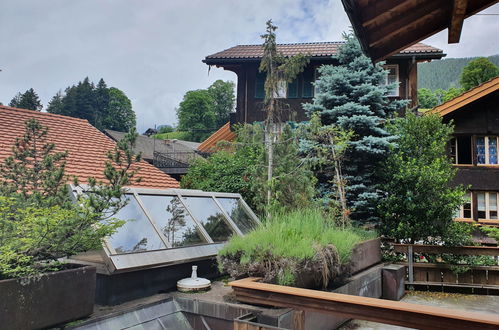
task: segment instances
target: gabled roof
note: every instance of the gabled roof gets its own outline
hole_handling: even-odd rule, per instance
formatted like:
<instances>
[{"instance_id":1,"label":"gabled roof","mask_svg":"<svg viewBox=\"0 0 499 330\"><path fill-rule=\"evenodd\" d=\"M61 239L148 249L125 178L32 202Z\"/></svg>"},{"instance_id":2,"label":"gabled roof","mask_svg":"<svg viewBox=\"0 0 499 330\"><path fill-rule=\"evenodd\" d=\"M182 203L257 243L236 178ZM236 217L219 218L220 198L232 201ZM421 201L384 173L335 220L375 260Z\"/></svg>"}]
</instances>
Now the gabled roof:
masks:
<instances>
[{"instance_id":1,"label":"gabled roof","mask_svg":"<svg viewBox=\"0 0 499 330\"><path fill-rule=\"evenodd\" d=\"M105 164L107 151L114 149L116 143L111 139L91 125L86 120L30 110L0 106L0 162L12 154L11 148L17 138L24 134L26 121L32 118L39 120L42 125L48 127L48 141L56 144L56 151L68 151L69 154L66 161L66 175L77 176L82 183L86 182L89 177L94 177L98 180L104 180L103 172ZM142 182L135 183L131 186L163 189L179 187L179 183L173 178L142 160L137 177L142 177Z\"/></svg>"},{"instance_id":2,"label":"gabled roof","mask_svg":"<svg viewBox=\"0 0 499 330\"><path fill-rule=\"evenodd\" d=\"M222 141L226 141L230 142L235 140L236 135L230 128L230 122L227 123L201 143L198 148L199 152L207 153L216 151L216 146L218 142Z\"/></svg>"},{"instance_id":3,"label":"gabled roof","mask_svg":"<svg viewBox=\"0 0 499 330\"><path fill-rule=\"evenodd\" d=\"M299 54L307 54L313 58L329 58L337 53L338 49L345 42L317 42L313 43L278 44L277 49L285 56L293 56ZM216 64L223 60L257 60L262 58L263 54L263 47L261 43L256 45L239 45L211 55L207 56L204 62L208 64ZM424 57L425 59L440 58L444 56L443 50L421 43L419 43L399 52L396 56L409 56Z\"/></svg>"},{"instance_id":4,"label":"gabled roof","mask_svg":"<svg viewBox=\"0 0 499 330\"><path fill-rule=\"evenodd\" d=\"M178 140L166 140L156 139L143 135L139 135L137 138L135 148L135 152L141 152L144 159L150 160L154 159L154 152L165 153L194 152L200 144L193 142ZM111 137L114 141L120 141L127 133L110 130L105 130L105 133Z\"/></svg>"},{"instance_id":5,"label":"gabled roof","mask_svg":"<svg viewBox=\"0 0 499 330\"><path fill-rule=\"evenodd\" d=\"M464 19L498 2L498 0L379 0L372 1L367 0L341 0L352 25L365 53L375 62L382 60L430 36L447 28L449 29L449 43L458 43L460 37Z\"/></svg>"},{"instance_id":6,"label":"gabled roof","mask_svg":"<svg viewBox=\"0 0 499 330\"><path fill-rule=\"evenodd\" d=\"M446 115L467 105L477 100L498 90L499 88L499 77L495 77L470 90L469 90L454 98L436 107L435 107L426 113L438 114L442 116Z\"/></svg>"}]
</instances>

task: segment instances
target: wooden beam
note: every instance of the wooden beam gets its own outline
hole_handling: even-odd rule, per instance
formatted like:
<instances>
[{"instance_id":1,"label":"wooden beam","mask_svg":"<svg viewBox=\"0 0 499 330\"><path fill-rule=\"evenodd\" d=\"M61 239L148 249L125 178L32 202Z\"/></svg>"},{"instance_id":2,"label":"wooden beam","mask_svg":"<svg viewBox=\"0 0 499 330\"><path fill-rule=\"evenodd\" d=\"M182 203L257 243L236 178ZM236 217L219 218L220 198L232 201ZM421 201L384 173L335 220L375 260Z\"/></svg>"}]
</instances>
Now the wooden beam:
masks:
<instances>
[{"instance_id":1,"label":"wooden beam","mask_svg":"<svg viewBox=\"0 0 499 330\"><path fill-rule=\"evenodd\" d=\"M468 0L454 0L450 23L448 31L448 43L457 43L459 42L463 24L466 12Z\"/></svg>"},{"instance_id":2,"label":"wooden beam","mask_svg":"<svg viewBox=\"0 0 499 330\"><path fill-rule=\"evenodd\" d=\"M380 0L376 1L369 6L364 8L363 9L360 15L362 18L362 24L365 28L371 25L375 25L377 26L381 24L396 16L405 15L409 11L423 4L429 0Z\"/></svg>"},{"instance_id":3,"label":"wooden beam","mask_svg":"<svg viewBox=\"0 0 499 330\"><path fill-rule=\"evenodd\" d=\"M248 303L284 307L323 313L330 313L350 318L421 329L499 329L499 316L490 314L463 311L429 306L342 294L261 283L255 278L248 278L229 283L234 290L237 300Z\"/></svg>"},{"instance_id":4,"label":"wooden beam","mask_svg":"<svg viewBox=\"0 0 499 330\"><path fill-rule=\"evenodd\" d=\"M373 28L369 30L369 46L372 47L381 44L399 34L409 33L414 30L414 27L424 24L434 24L434 21L438 21L439 16L444 16L447 8L438 1L431 1L407 14L398 16L381 26Z\"/></svg>"},{"instance_id":5,"label":"wooden beam","mask_svg":"<svg viewBox=\"0 0 499 330\"><path fill-rule=\"evenodd\" d=\"M421 245L399 244L394 244L394 251L401 253L406 253L409 246L413 246L413 252L434 254L438 254L447 253L457 255L478 255L495 256L499 256L499 247L481 246L472 246L454 247L450 247L435 245Z\"/></svg>"}]
</instances>

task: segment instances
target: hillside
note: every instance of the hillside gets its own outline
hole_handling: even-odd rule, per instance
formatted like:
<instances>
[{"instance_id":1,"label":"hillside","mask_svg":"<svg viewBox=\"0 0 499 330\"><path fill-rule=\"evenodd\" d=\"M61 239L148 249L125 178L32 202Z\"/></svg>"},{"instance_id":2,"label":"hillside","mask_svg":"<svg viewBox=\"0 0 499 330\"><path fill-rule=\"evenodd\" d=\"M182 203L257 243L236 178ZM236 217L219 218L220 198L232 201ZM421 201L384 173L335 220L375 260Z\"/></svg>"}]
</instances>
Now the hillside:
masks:
<instances>
[{"instance_id":1,"label":"hillside","mask_svg":"<svg viewBox=\"0 0 499 330\"><path fill-rule=\"evenodd\" d=\"M437 60L431 62L418 64L418 88L428 88L432 90L440 89L447 89L451 87L459 87L459 80L463 67L477 57L471 57L469 58L452 58ZM499 54L497 55L486 57L497 66L499 66Z\"/></svg>"}]
</instances>

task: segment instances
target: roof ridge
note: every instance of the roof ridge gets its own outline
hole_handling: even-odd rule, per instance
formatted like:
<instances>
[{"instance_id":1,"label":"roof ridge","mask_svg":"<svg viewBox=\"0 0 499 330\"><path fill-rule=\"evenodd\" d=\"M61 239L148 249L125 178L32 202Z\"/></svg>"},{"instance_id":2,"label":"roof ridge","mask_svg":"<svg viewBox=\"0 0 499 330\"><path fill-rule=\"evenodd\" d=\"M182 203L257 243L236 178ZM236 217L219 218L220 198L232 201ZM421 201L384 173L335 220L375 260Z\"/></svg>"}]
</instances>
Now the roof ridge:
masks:
<instances>
[{"instance_id":1,"label":"roof ridge","mask_svg":"<svg viewBox=\"0 0 499 330\"><path fill-rule=\"evenodd\" d=\"M84 122L89 123L87 119L78 118L64 115L48 113L49 112L44 112L33 110L21 108L12 107L8 106L0 105L0 109L16 112L20 112L33 114L45 116L50 117L55 117L67 120L71 120Z\"/></svg>"},{"instance_id":2,"label":"roof ridge","mask_svg":"<svg viewBox=\"0 0 499 330\"><path fill-rule=\"evenodd\" d=\"M278 46L297 45L311 45L330 44L343 44L346 42L344 41L318 41L316 42L308 42L288 43L277 43ZM228 48L229 49L236 47L241 47L258 46L262 46L263 48L263 44L238 44L238 45Z\"/></svg>"}]
</instances>

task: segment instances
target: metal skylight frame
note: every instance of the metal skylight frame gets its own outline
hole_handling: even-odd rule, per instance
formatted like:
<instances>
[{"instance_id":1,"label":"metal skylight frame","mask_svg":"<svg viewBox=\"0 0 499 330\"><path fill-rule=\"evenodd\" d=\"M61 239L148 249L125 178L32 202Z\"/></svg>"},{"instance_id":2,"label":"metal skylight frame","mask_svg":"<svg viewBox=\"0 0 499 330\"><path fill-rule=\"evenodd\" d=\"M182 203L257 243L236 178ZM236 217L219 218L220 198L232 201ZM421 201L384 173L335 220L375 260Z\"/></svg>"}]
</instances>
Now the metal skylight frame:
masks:
<instances>
[{"instance_id":1,"label":"metal skylight frame","mask_svg":"<svg viewBox=\"0 0 499 330\"><path fill-rule=\"evenodd\" d=\"M215 256L225 243L215 243L200 221L196 218L188 205L183 199L183 197L200 197L211 198L222 214L225 222L235 235L243 236L242 232L231 217L229 213L216 198L230 198L237 199L245 212L257 227L260 223L259 219L243 199L240 194L234 193L204 192L200 190L178 189L154 189L126 187L126 193L133 195L137 203L154 230L166 247L165 249L129 252L125 253L117 253L108 238L104 240L103 249L107 258L105 261L110 273L125 272L145 268L157 267L170 264L184 263ZM207 243L179 247L175 247L161 231L157 221L154 218L141 199L140 195L165 196L172 196L178 198L182 206L195 223L197 232ZM75 194L82 194L89 187L85 185L77 186L71 185L71 191Z\"/></svg>"}]
</instances>

